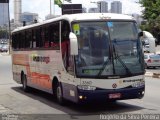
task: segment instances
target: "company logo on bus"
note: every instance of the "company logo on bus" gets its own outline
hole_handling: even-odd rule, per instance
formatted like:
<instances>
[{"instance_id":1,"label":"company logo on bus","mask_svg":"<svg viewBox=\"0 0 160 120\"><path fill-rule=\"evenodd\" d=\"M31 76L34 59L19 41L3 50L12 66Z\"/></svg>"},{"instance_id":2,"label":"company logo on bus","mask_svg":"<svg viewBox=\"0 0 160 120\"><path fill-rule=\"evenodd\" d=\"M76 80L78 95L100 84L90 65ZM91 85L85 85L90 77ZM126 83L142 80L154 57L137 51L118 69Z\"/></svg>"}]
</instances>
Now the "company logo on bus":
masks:
<instances>
[{"instance_id":1,"label":"company logo on bus","mask_svg":"<svg viewBox=\"0 0 160 120\"><path fill-rule=\"evenodd\" d=\"M142 79L135 79L133 80L123 80L123 83L136 82L140 82L144 80Z\"/></svg>"},{"instance_id":2,"label":"company logo on bus","mask_svg":"<svg viewBox=\"0 0 160 120\"><path fill-rule=\"evenodd\" d=\"M111 17L105 16L100 16L100 19L111 19Z\"/></svg>"},{"instance_id":3,"label":"company logo on bus","mask_svg":"<svg viewBox=\"0 0 160 120\"><path fill-rule=\"evenodd\" d=\"M33 61L38 62L45 62L47 65L50 61L50 58L49 57L39 56L33 56Z\"/></svg>"},{"instance_id":4,"label":"company logo on bus","mask_svg":"<svg viewBox=\"0 0 160 120\"><path fill-rule=\"evenodd\" d=\"M112 86L113 88L117 88L117 84L115 82Z\"/></svg>"}]
</instances>

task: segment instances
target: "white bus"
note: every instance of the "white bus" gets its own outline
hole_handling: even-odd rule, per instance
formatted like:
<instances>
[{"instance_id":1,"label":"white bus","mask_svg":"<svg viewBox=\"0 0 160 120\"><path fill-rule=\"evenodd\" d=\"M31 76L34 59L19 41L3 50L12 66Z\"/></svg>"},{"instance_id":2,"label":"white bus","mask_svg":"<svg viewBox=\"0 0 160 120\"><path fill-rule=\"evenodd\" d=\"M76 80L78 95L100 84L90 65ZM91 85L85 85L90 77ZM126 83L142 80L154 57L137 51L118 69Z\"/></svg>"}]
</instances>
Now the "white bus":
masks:
<instances>
[{"instance_id":1,"label":"white bus","mask_svg":"<svg viewBox=\"0 0 160 120\"><path fill-rule=\"evenodd\" d=\"M16 29L12 33L12 44L13 52L12 56L13 68L13 79L17 82L22 84L24 91L28 91L30 87L51 93L57 97L58 102L62 104L66 100L68 100L77 103L84 103L92 101L112 101L128 99L143 98L145 90L144 69L144 61L142 45L140 39L143 33L139 34L136 22L130 16L117 14L101 13L90 13L82 14L64 15L60 17L32 25Z\"/></svg>"}]
</instances>

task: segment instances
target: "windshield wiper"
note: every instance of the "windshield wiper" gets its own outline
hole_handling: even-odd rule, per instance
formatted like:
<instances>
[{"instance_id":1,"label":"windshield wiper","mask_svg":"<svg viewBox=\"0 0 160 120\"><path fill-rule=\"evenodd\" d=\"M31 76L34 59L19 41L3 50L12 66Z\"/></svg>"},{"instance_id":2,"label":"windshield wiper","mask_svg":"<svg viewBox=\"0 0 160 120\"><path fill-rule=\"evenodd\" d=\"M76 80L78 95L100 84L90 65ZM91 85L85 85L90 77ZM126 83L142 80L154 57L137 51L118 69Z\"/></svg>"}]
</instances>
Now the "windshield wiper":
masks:
<instances>
[{"instance_id":1,"label":"windshield wiper","mask_svg":"<svg viewBox=\"0 0 160 120\"><path fill-rule=\"evenodd\" d=\"M108 64L110 60L109 57L104 63L102 67L102 68L97 75L99 77L102 73Z\"/></svg>"},{"instance_id":2,"label":"windshield wiper","mask_svg":"<svg viewBox=\"0 0 160 120\"><path fill-rule=\"evenodd\" d=\"M126 72L131 76L132 74L128 67L126 65L121 59L115 50L115 46L113 44L113 53L115 57L113 59L112 57L113 62L115 58L117 60L122 64L123 68L125 68ZM109 57L104 63L102 67L102 68L97 75L99 77L105 69L111 59L112 58ZM115 75L115 66L113 66L113 69ZM114 62L112 63L114 64Z\"/></svg>"},{"instance_id":3,"label":"windshield wiper","mask_svg":"<svg viewBox=\"0 0 160 120\"><path fill-rule=\"evenodd\" d=\"M117 53L115 49L114 43L113 45L113 51L115 58L113 59L117 59L122 65L125 69L128 74L131 75L132 75L131 71L129 69L126 65L121 59Z\"/></svg>"}]
</instances>

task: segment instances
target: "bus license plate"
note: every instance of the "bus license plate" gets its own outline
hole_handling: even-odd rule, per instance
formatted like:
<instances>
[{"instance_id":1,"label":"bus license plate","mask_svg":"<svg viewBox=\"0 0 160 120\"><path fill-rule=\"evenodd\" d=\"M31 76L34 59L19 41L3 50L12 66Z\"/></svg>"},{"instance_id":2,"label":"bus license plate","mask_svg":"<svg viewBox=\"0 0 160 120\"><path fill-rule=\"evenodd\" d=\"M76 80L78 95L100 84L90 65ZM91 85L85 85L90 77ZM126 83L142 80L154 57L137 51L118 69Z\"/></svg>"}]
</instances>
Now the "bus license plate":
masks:
<instances>
[{"instance_id":1,"label":"bus license plate","mask_svg":"<svg viewBox=\"0 0 160 120\"><path fill-rule=\"evenodd\" d=\"M109 94L109 99L121 98L121 93L115 93L113 94Z\"/></svg>"}]
</instances>

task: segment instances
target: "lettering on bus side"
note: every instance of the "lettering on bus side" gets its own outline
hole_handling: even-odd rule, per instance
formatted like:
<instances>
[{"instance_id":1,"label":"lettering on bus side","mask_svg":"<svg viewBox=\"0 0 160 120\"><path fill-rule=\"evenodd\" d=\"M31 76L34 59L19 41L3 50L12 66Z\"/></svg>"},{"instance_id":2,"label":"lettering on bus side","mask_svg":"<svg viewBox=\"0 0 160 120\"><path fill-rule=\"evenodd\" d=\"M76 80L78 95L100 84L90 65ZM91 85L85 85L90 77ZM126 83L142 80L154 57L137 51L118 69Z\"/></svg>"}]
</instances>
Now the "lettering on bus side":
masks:
<instances>
[{"instance_id":1,"label":"lettering on bus side","mask_svg":"<svg viewBox=\"0 0 160 120\"><path fill-rule=\"evenodd\" d=\"M34 62L45 62L47 65L50 61L50 57L40 56L33 56L33 58L32 58Z\"/></svg>"},{"instance_id":2,"label":"lettering on bus side","mask_svg":"<svg viewBox=\"0 0 160 120\"><path fill-rule=\"evenodd\" d=\"M92 85L92 81L82 81L82 85Z\"/></svg>"}]
</instances>

